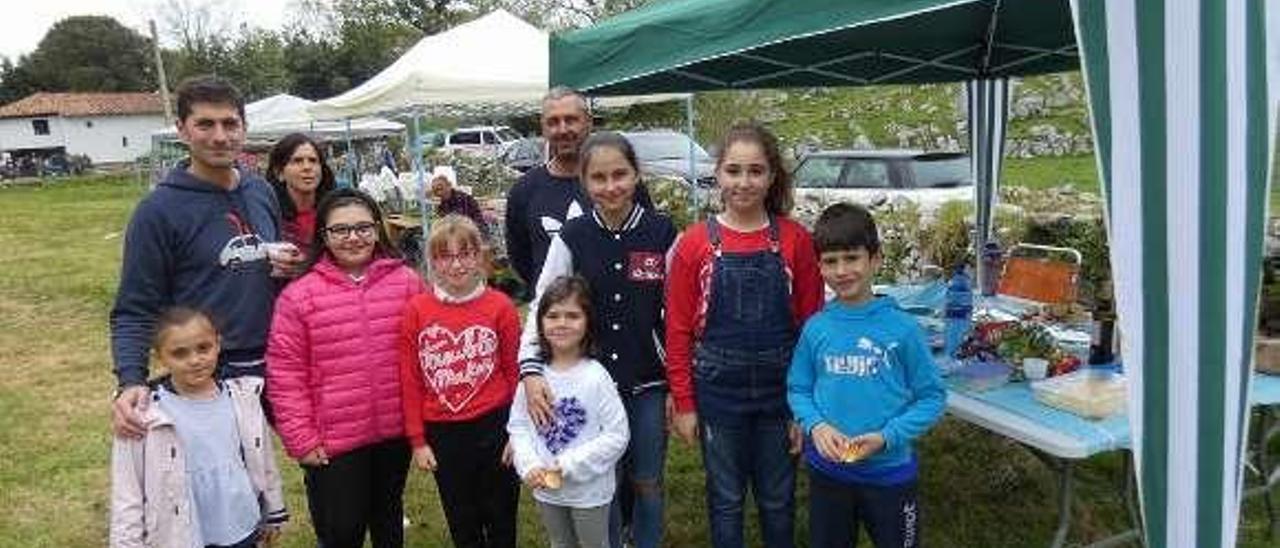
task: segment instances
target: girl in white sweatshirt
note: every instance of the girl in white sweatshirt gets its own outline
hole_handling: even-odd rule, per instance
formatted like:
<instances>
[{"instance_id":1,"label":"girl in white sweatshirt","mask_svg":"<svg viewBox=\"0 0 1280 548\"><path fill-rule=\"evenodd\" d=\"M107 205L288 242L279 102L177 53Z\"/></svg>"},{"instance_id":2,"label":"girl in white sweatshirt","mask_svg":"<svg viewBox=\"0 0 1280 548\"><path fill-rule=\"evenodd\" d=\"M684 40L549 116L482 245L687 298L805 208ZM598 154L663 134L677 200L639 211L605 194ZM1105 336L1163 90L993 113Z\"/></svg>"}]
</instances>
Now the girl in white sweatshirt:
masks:
<instances>
[{"instance_id":1,"label":"girl in white sweatshirt","mask_svg":"<svg viewBox=\"0 0 1280 548\"><path fill-rule=\"evenodd\" d=\"M507 427L517 473L532 491L553 548L607 548L609 508L616 486L614 467L626 449L629 435L626 415L615 384L603 366L586 355L589 348L590 298L586 281L578 276L566 276L555 280L543 293L536 312L539 341L547 368L544 374L556 399L553 404L553 420L543 428L537 428L529 417L523 385L518 387Z\"/></svg>"}]
</instances>

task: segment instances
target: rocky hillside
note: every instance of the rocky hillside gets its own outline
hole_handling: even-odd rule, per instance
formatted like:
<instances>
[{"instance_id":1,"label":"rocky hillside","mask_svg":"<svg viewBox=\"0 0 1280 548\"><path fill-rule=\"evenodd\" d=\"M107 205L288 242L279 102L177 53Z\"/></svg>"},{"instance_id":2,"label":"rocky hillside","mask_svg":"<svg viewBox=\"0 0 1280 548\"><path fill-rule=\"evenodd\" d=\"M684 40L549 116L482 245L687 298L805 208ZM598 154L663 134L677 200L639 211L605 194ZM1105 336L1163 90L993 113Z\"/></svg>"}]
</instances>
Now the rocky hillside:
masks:
<instances>
[{"instance_id":1,"label":"rocky hillside","mask_svg":"<svg viewBox=\"0 0 1280 548\"><path fill-rule=\"evenodd\" d=\"M848 147L860 148L885 147L916 148L931 150L960 150L966 138L965 95L962 84L934 84L930 85L854 88L824 88L777 91L711 93L698 97L700 137L710 137L735 119L750 116L769 123L787 144L825 148ZM1008 153L1012 157L1054 156L1086 154L1092 151L1084 88L1079 73L1064 73L1014 81Z\"/></svg>"},{"instance_id":2,"label":"rocky hillside","mask_svg":"<svg viewBox=\"0 0 1280 548\"><path fill-rule=\"evenodd\" d=\"M928 85L845 88L816 88L760 91L699 93L695 105L699 141L710 145L733 121L751 117L768 123L788 147L849 148L895 147L945 151L965 148L966 130L963 84L932 84ZM1058 156L1088 154L1092 149L1084 89L1080 73L1074 72L1014 80L1008 155L1013 157ZM610 117L608 125L620 127L683 127L683 105L666 104L637 107L622 116Z\"/></svg>"}]
</instances>

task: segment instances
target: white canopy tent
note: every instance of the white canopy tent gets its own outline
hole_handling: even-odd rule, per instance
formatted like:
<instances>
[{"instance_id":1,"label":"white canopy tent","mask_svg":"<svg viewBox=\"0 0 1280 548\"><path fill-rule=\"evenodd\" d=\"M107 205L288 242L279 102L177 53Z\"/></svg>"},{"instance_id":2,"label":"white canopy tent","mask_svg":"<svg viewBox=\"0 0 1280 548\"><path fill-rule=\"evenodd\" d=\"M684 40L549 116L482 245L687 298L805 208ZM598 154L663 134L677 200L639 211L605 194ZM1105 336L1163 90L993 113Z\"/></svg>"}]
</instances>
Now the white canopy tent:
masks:
<instances>
[{"instance_id":1,"label":"white canopy tent","mask_svg":"<svg viewBox=\"0 0 1280 548\"><path fill-rule=\"evenodd\" d=\"M534 110L549 87L549 34L505 11L497 10L489 14L441 33L424 38L391 65L361 85L338 96L317 102L309 111L319 119L339 120L392 112L417 113L425 110L474 105L503 105ZM616 97L597 99L596 104L605 107L688 99L688 93L637 97Z\"/></svg>"},{"instance_id":2,"label":"white canopy tent","mask_svg":"<svg viewBox=\"0 0 1280 548\"><path fill-rule=\"evenodd\" d=\"M386 119L367 117L352 119L348 125L346 121L323 121L316 119L308 110L316 102L286 94L279 94L245 105L246 124L248 129L247 140L252 141L274 141L291 133L305 133L323 141L373 137L402 134L406 128L403 124ZM153 133L154 137L172 141L178 137L176 129L171 127Z\"/></svg>"},{"instance_id":3,"label":"white canopy tent","mask_svg":"<svg viewBox=\"0 0 1280 548\"><path fill-rule=\"evenodd\" d=\"M412 115L416 121L422 114L441 114L459 118L485 116L490 117L537 112L550 86L549 34L502 10L495 11L441 33L425 37L392 64L361 85L338 96L320 101L310 107L309 112L318 119L342 120L393 113ZM595 106L607 108L654 102L682 101L686 104L687 124L691 123L692 94L672 94L592 99ZM423 227L429 226L431 215L427 203L421 138L415 135L411 142Z\"/></svg>"}]
</instances>

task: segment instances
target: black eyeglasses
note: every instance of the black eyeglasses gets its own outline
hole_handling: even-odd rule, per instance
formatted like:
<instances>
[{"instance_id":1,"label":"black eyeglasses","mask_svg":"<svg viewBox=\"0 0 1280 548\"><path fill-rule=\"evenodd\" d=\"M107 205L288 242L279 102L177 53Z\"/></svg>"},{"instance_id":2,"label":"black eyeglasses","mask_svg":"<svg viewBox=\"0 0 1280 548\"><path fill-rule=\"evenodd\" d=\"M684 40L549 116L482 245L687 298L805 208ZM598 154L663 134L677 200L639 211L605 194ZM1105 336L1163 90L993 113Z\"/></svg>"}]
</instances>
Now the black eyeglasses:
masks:
<instances>
[{"instance_id":1,"label":"black eyeglasses","mask_svg":"<svg viewBox=\"0 0 1280 548\"><path fill-rule=\"evenodd\" d=\"M330 238L345 238L354 234L361 238L367 239L375 236L377 224L370 222L364 222L351 225L345 224L337 224L329 226L324 229Z\"/></svg>"}]
</instances>

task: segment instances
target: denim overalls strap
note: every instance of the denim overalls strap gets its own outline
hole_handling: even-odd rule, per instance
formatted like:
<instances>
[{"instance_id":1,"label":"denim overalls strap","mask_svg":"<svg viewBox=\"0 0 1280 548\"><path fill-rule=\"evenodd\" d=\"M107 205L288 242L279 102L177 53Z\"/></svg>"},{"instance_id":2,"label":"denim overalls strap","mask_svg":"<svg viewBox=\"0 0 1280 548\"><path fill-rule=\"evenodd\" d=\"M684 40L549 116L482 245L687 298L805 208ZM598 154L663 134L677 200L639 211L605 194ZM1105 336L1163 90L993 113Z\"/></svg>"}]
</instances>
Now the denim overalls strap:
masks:
<instances>
[{"instance_id":1,"label":"denim overalls strap","mask_svg":"<svg viewBox=\"0 0 1280 548\"><path fill-rule=\"evenodd\" d=\"M710 285L704 329L699 341L713 346L747 350L759 350L789 346L794 343L795 333L792 317L790 298L791 289L785 261L781 254L780 231L774 217L768 216L769 249L749 252L725 252L722 248L721 228L713 216L707 222L708 235L713 254Z\"/></svg>"},{"instance_id":2,"label":"denim overalls strap","mask_svg":"<svg viewBox=\"0 0 1280 548\"><path fill-rule=\"evenodd\" d=\"M704 328L695 352L695 387L700 413L729 417L755 414L786 415L785 378L795 340L795 331L790 302L790 280L780 249L780 230L771 215L768 220L769 249L748 252L725 252L722 248L721 228L714 217L707 221L708 235L713 252L711 280Z\"/></svg>"}]
</instances>

